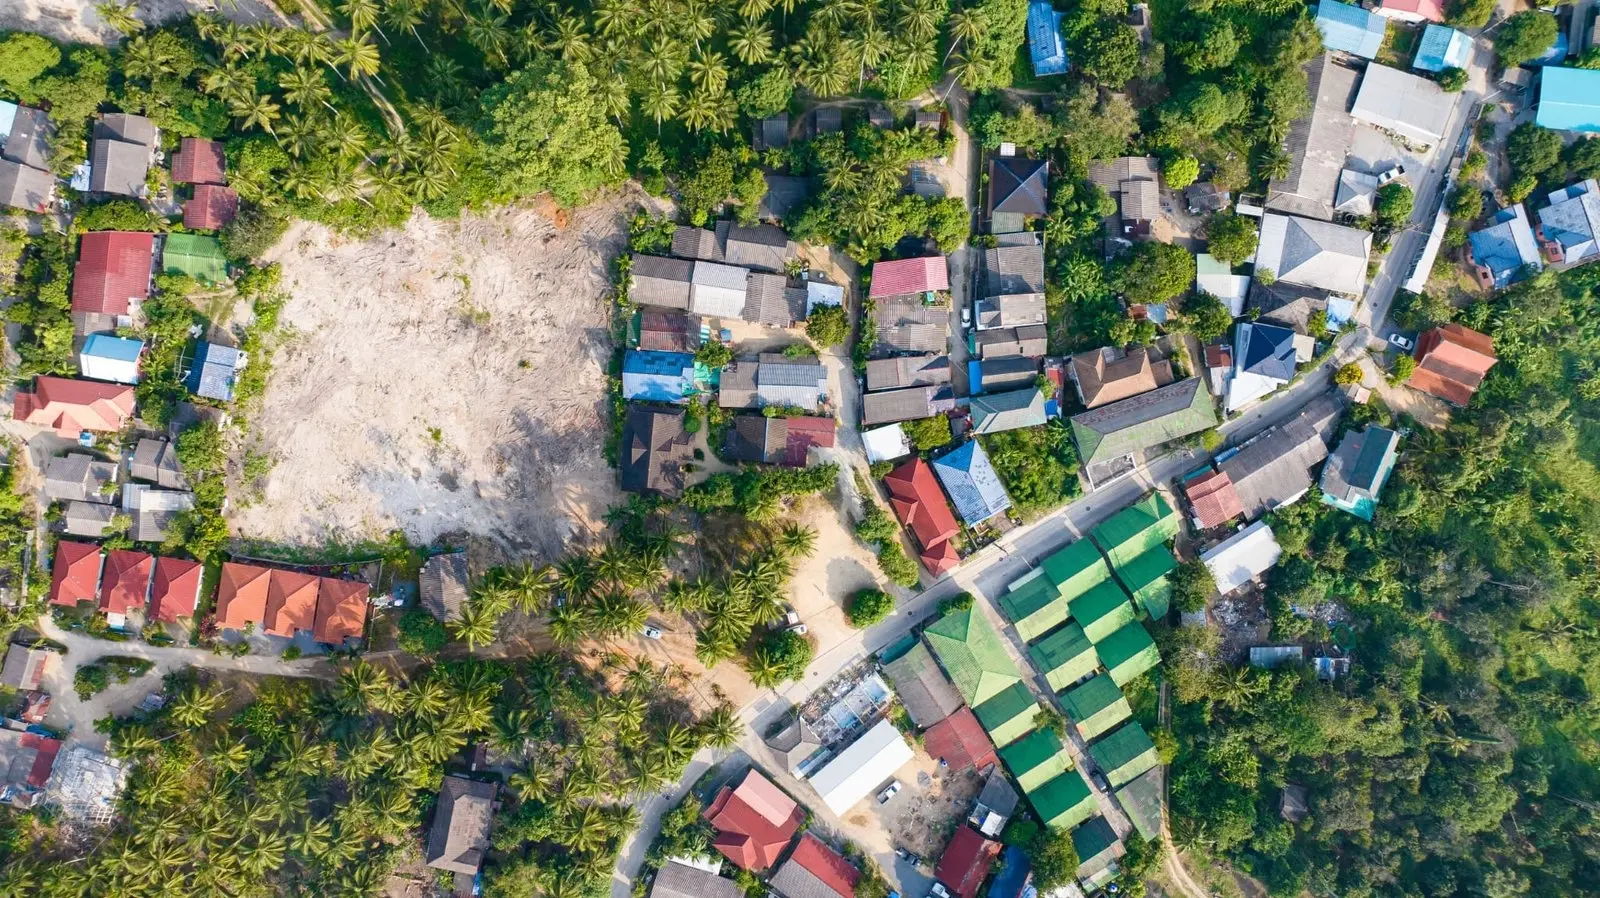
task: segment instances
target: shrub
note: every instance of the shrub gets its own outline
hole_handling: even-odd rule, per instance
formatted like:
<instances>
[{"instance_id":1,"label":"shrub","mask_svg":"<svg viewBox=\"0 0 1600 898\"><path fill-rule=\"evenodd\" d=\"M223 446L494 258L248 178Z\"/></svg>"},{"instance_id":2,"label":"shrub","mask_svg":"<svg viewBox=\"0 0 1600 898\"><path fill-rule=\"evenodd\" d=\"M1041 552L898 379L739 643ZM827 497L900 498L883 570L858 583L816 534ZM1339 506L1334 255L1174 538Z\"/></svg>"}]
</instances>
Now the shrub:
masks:
<instances>
[{"instance_id":1,"label":"shrub","mask_svg":"<svg viewBox=\"0 0 1600 898\"><path fill-rule=\"evenodd\" d=\"M1214 581L1208 567L1197 559L1192 559L1179 565L1170 576L1173 604L1182 612L1195 612L1203 609L1207 598L1215 589Z\"/></svg>"},{"instance_id":2,"label":"shrub","mask_svg":"<svg viewBox=\"0 0 1600 898\"><path fill-rule=\"evenodd\" d=\"M695 361L713 370L726 367L733 359L733 353L729 346L719 341L710 341L699 347L694 354Z\"/></svg>"},{"instance_id":3,"label":"shrub","mask_svg":"<svg viewBox=\"0 0 1600 898\"><path fill-rule=\"evenodd\" d=\"M74 675L74 688L79 698L86 701L109 687L110 683L110 674L106 668L98 664L86 664L78 667Z\"/></svg>"},{"instance_id":4,"label":"shrub","mask_svg":"<svg viewBox=\"0 0 1600 898\"><path fill-rule=\"evenodd\" d=\"M402 650L412 655L423 656L433 656L444 648L449 638L444 625L431 614L420 609L412 609L403 614L398 623L397 643Z\"/></svg>"},{"instance_id":5,"label":"shrub","mask_svg":"<svg viewBox=\"0 0 1600 898\"><path fill-rule=\"evenodd\" d=\"M947 444L952 440L952 435L949 418L943 415L936 415L927 418L904 422L902 428L912 442L917 451L927 451Z\"/></svg>"},{"instance_id":6,"label":"shrub","mask_svg":"<svg viewBox=\"0 0 1600 898\"><path fill-rule=\"evenodd\" d=\"M962 592L940 603L939 611L940 617L956 611L968 610L973 607L974 597L968 592Z\"/></svg>"},{"instance_id":7,"label":"shrub","mask_svg":"<svg viewBox=\"0 0 1600 898\"><path fill-rule=\"evenodd\" d=\"M1411 375L1416 367L1416 360L1410 355L1400 355L1395 361L1389 379L1391 383L1397 385L1405 382Z\"/></svg>"},{"instance_id":8,"label":"shrub","mask_svg":"<svg viewBox=\"0 0 1600 898\"><path fill-rule=\"evenodd\" d=\"M1176 158L1167 163L1164 167L1163 175L1169 188L1175 190L1181 190L1194 183L1199 176L1199 163L1194 157L1185 155Z\"/></svg>"},{"instance_id":9,"label":"shrub","mask_svg":"<svg viewBox=\"0 0 1600 898\"><path fill-rule=\"evenodd\" d=\"M891 461L880 461L871 463L869 470L870 474L873 479L881 479L893 471L895 463Z\"/></svg>"},{"instance_id":10,"label":"shrub","mask_svg":"<svg viewBox=\"0 0 1600 898\"><path fill-rule=\"evenodd\" d=\"M1339 367L1336 371L1333 379L1335 384L1342 386L1358 384L1362 381L1363 373L1359 364L1352 362Z\"/></svg>"},{"instance_id":11,"label":"shrub","mask_svg":"<svg viewBox=\"0 0 1600 898\"><path fill-rule=\"evenodd\" d=\"M882 545L879 551L879 567L894 584L909 588L918 585L920 578L917 566L906 554L898 542L890 542Z\"/></svg>"},{"instance_id":12,"label":"shrub","mask_svg":"<svg viewBox=\"0 0 1600 898\"><path fill-rule=\"evenodd\" d=\"M880 590L874 589L858 590L850 599L846 611L847 618L852 626L859 629L867 627L884 619L893 611L894 603L893 597Z\"/></svg>"},{"instance_id":13,"label":"shrub","mask_svg":"<svg viewBox=\"0 0 1600 898\"><path fill-rule=\"evenodd\" d=\"M1209 452L1213 452L1223 444L1223 437L1218 429L1214 427L1209 428L1202 432L1201 437L1201 443L1204 449Z\"/></svg>"},{"instance_id":14,"label":"shrub","mask_svg":"<svg viewBox=\"0 0 1600 898\"><path fill-rule=\"evenodd\" d=\"M857 523L855 530L857 537L867 543L888 544L894 541L898 533L898 525L883 507L869 499L863 519Z\"/></svg>"},{"instance_id":15,"label":"shrub","mask_svg":"<svg viewBox=\"0 0 1600 898\"><path fill-rule=\"evenodd\" d=\"M1463 185L1454 192L1450 199L1450 213L1452 217L1468 223L1474 222L1482 215L1484 203L1483 192L1477 187L1470 185Z\"/></svg>"},{"instance_id":16,"label":"shrub","mask_svg":"<svg viewBox=\"0 0 1600 898\"><path fill-rule=\"evenodd\" d=\"M835 305L820 306L810 314L806 323L806 332L808 337L820 346L827 347L843 345L849 337L849 322L847 313L843 306Z\"/></svg>"},{"instance_id":17,"label":"shrub","mask_svg":"<svg viewBox=\"0 0 1600 898\"><path fill-rule=\"evenodd\" d=\"M1436 79L1441 89L1447 92L1458 92L1464 89L1468 79L1467 73L1463 69L1448 67L1437 73Z\"/></svg>"}]
</instances>

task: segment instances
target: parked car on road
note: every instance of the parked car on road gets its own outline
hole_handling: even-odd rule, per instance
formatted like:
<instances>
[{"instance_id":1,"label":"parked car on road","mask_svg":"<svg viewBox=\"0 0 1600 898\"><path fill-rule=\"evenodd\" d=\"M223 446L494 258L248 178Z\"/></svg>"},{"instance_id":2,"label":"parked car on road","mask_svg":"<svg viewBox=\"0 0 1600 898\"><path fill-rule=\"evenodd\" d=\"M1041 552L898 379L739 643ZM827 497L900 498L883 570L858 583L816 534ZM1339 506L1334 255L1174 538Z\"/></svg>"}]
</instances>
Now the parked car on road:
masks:
<instances>
[{"instance_id":1,"label":"parked car on road","mask_svg":"<svg viewBox=\"0 0 1600 898\"><path fill-rule=\"evenodd\" d=\"M1400 334L1391 334L1389 338L1389 343L1402 350L1409 352L1414 348L1414 341Z\"/></svg>"}]
</instances>

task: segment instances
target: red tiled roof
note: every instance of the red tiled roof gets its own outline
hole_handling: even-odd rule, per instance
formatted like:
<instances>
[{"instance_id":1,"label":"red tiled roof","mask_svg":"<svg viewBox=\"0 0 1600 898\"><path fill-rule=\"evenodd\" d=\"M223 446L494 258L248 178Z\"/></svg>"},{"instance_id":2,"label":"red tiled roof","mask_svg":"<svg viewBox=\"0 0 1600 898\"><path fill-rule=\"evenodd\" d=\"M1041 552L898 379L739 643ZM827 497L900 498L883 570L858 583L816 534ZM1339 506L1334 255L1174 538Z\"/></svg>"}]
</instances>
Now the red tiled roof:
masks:
<instances>
[{"instance_id":1,"label":"red tiled roof","mask_svg":"<svg viewBox=\"0 0 1600 898\"><path fill-rule=\"evenodd\" d=\"M364 582L322 577L317 602L313 634L316 641L338 645L348 638L358 638L363 637L370 586Z\"/></svg>"},{"instance_id":2,"label":"red tiled roof","mask_svg":"<svg viewBox=\"0 0 1600 898\"><path fill-rule=\"evenodd\" d=\"M198 593L202 581L203 569L199 562L167 557L156 558L151 593L149 615L153 619L175 624L181 618L192 616L197 605Z\"/></svg>"},{"instance_id":3,"label":"red tiled roof","mask_svg":"<svg viewBox=\"0 0 1600 898\"><path fill-rule=\"evenodd\" d=\"M929 465L919 457L898 466L883 479L889 491L893 508L900 521L911 530L918 543L924 550L933 551L957 534L959 528Z\"/></svg>"},{"instance_id":4,"label":"red tiled roof","mask_svg":"<svg viewBox=\"0 0 1600 898\"><path fill-rule=\"evenodd\" d=\"M74 269L71 308L74 313L96 313L112 315L128 315L130 299L143 299L149 296L153 251L153 235L149 233L107 231L85 233L81 239L78 261Z\"/></svg>"},{"instance_id":5,"label":"red tiled roof","mask_svg":"<svg viewBox=\"0 0 1600 898\"><path fill-rule=\"evenodd\" d=\"M870 292L870 298L918 293L928 291L941 291L949 289L948 267L944 256L934 256L874 263L872 270Z\"/></svg>"},{"instance_id":6,"label":"red tiled roof","mask_svg":"<svg viewBox=\"0 0 1600 898\"><path fill-rule=\"evenodd\" d=\"M99 609L108 614L126 614L130 611L144 608L147 599L154 560L148 553L121 549L115 549L108 553L102 579Z\"/></svg>"},{"instance_id":7,"label":"red tiled roof","mask_svg":"<svg viewBox=\"0 0 1600 898\"><path fill-rule=\"evenodd\" d=\"M930 548L924 550L919 554L919 558L924 566L935 575L941 575L959 565L960 557L951 541L945 540Z\"/></svg>"},{"instance_id":8,"label":"red tiled roof","mask_svg":"<svg viewBox=\"0 0 1600 898\"><path fill-rule=\"evenodd\" d=\"M1411 386L1457 405L1466 406L1496 361L1490 336L1453 323L1428 331L1419 338L1416 355L1418 365L1408 380Z\"/></svg>"},{"instance_id":9,"label":"red tiled roof","mask_svg":"<svg viewBox=\"0 0 1600 898\"><path fill-rule=\"evenodd\" d=\"M836 423L834 419L814 416L799 416L786 419L787 431L784 459L784 464L793 467L802 467L806 465L809 448L831 448L835 446L836 432Z\"/></svg>"},{"instance_id":10,"label":"red tiled roof","mask_svg":"<svg viewBox=\"0 0 1600 898\"><path fill-rule=\"evenodd\" d=\"M1201 528L1209 529L1244 514L1242 503L1229 474L1219 471L1215 471L1184 484L1185 492Z\"/></svg>"},{"instance_id":11,"label":"red tiled roof","mask_svg":"<svg viewBox=\"0 0 1600 898\"><path fill-rule=\"evenodd\" d=\"M1385 9L1414 13L1421 16L1428 21L1439 23L1445 22L1446 16L1444 5L1440 0L1382 0L1381 7Z\"/></svg>"},{"instance_id":12,"label":"red tiled roof","mask_svg":"<svg viewBox=\"0 0 1600 898\"><path fill-rule=\"evenodd\" d=\"M994 746L970 708L963 707L928 729L924 737L924 748L929 757L946 762L951 773L957 773L971 767L981 770L997 760Z\"/></svg>"},{"instance_id":13,"label":"red tiled roof","mask_svg":"<svg viewBox=\"0 0 1600 898\"><path fill-rule=\"evenodd\" d=\"M40 375L35 381L34 393L19 392L15 393L13 415L17 421L53 428L58 435L74 439L81 431L119 432L131 417L135 407L135 392L133 386Z\"/></svg>"},{"instance_id":14,"label":"red tiled roof","mask_svg":"<svg viewBox=\"0 0 1600 898\"><path fill-rule=\"evenodd\" d=\"M56 758L62 744L59 740L29 732L21 734L20 743L24 749L32 749L36 751L34 761L25 780L28 785L38 789L43 789L50 778Z\"/></svg>"},{"instance_id":15,"label":"red tiled roof","mask_svg":"<svg viewBox=\"0 0 1600 898\"><path fill-rule=\"evenodd\" d=\"M791 856L790 860L809 872L819 880L844 898L853 898L855 887L861 876L860 872L839 854L820 841L815 835L807 832L802 837Z\"/></svg>"},{"instance_id":16,"label":"red tiled roof","mask_svg":"<svg viewBox=\"0 0 1600 898\"><path fill-rule=\"evenodd\" d=\"M207 184L216 185L226 183L224 146L219 142L201 138L183 138L180 148L173 158L171 180L176 183Z\"/></svg>"},{"instance_id":17,"label":"red tiled roof","mask_svg":"<svg viewBox=\"0 0 1600 898\"><path fill-rule=\"evenodd\" d=\"M241 629L248 623L262 623L265 617L268 588L272 573L271 569L259 566L228 562L222 565L218 587L216 618L219 627Z\"/></svg>"},{"instance_id":18,"label":"red tiled roof","mask_svg":"<svg viewBox=\"0 0 1600 898\"><path fill-rule=\"evenodd\" d=\"M194 190L194 197L185 203L183 209L185 227L201 230L219 230L231 222L237 215L239 200L237 193L230 187L211 185L197 185Z\"/></svg>"},{"instance_id":19,"label":"red tiled roof","mask_svg":"<svg viewBox=\"0 0 1600 898\"><path fill-rule=\"evenodd\" d=\"M1204 346L1204 355L1207 368L1221 368L1232 367L1232 355L1230 346L1218 344Z\"/></svg>"},{"instance_id":20,"label":"red tiled roof","mask_svg":"<svg viewBox=\"0 0 1600 898\"><path fill-rule=\"evenodd\" d=\"M101 567L101 553L99 547L92 544L64 540L57 543L53 569L50 603L71 607L82 601L95 601L98 593Z\"/></svg>"},{"instance_id":21,"label":"red tiled roof","mask_svg":"<svg viewBox=\"0 0 1600 898\"><path fill-rule=\"evenodd\" d=\"M949 889L953 895L963 898L975 898L978 890L992 868L1001 848L1000 843L987 839L968 826L962 825L957 831L941 856L935 871L935 878Z\"/></svg>"},{"instance_id":22,"label":"red tiled roof","mask_svg":"<svg viewBox=\"0 0 1600 898\"><path fill-rule=\"evenodd\" d=\"M319 580L314 575L275 569L270 572L264 618L265 632L282 637L293 637L298 630L312 630L318 605Z\"/></svg>"},{"instance_id":23,"label":"red tiled roof","mask_svg":"<svg viewBox=\"0 0 1600 898\"><path fill-rule=\"evenodd\" d=\"M724 786L702 815L718 833L712 844L738 867L748 870L765 870L772 866L798 830L805 812L800 807L759 772L751 769L738 788Z\"/></svg>"}]
</instances>

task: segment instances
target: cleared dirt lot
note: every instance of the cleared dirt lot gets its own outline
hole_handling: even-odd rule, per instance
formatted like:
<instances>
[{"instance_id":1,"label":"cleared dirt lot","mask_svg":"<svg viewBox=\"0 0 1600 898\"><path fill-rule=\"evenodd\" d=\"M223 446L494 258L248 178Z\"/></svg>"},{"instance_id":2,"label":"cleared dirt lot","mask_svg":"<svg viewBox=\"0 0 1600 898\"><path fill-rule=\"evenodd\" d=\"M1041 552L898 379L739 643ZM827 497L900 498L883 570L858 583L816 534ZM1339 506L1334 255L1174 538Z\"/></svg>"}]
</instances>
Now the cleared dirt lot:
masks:
<instances>
[{"instance_id":1,"label":"cleared dirt lot","mask_svg":"<svg viewBox=\"0 0 1600 898\"><path fill-rule=\"evenodd\" d=\"M123 36L108 26L95 10L95 0L5 0L0 6L0 30L20 30L43 34L60 41L75 43L113 44ZM221 4L202 0L133 0L135 16L147 24L153 25L194 13L215 12L227 19L244 24L260 22L279 23L280 19L270 7L258 0L231 0Z\"/></svg>"},{"instance_id":2,"label":"cleared dirt lot","mask_svg":"<svg viewBox=\"0 0 1600 898\"><path fill-rule=\"evenodd\" d=\"M283 283L291 295L281 315L289 336L277 355L262 406L249 423L255 446L275 461L261 498L231 515L240 536L305 545L377 537L396 527L423 544L449 533L483 537L506 555L552 557L576 534L600 529L600 515L621 497L602 453L608 424L605 367L612 351L608 328L609 261L625 248L627 220L647 197L631 189L575 212L560 227L535 209L517 208L445 222L418 215L403 228L366 241L345 241L321 226L297 224L268 256L283 265Z\"/></svg>"}]
</instances>

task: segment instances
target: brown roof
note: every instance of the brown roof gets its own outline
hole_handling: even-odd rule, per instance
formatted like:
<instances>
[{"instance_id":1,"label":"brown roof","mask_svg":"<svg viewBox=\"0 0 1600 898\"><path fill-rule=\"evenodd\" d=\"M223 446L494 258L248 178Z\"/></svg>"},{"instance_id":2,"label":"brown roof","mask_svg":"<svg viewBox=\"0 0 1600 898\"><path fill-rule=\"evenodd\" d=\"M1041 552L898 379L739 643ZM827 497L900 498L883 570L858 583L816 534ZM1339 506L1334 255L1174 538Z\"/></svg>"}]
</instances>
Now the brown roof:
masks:
<instances>
[{"instance_id":1,"label":"brown roof","mask_svg":"<svg viewBox=\"0 0 1600 898\"><path fill-rule=\"evenodd\" d=\"M11 643L6 650L3 667L0 671L0 683L18 691L37 690L48 671L59 664L59 653L47 648L35 648Z\"/></svg>"},{"instance_id":2,"label":"brown roof","mask_svg":"<svg viewBox=\"0 0 1600 898\"><path fill-rule=\"evenodd\" d=\"M673 496L681 492L685 485L683 465L692 459L693 437L684 427L685 414L682 410L672 411L631 404L625 420L618 462L622 489L631 492L647 492Z\"/></svg>"},{"instance_id":3,"label":"brown roof","mask_svg":"<svg viewBox=\"0 0 1600 898\"><path fill-rule=\"evenodd\" d=\"M1091 409L1150 391L1172 382L1171 364L1165 360L1153 364L1146 349L1138 348L1124 354L1115 348L1108 347L1072 356L1070 365L1085 406Z\"/></svg>"},{"instance_id":4,"label":"brown roof","mask_svg":"<svg viewBox=\"0 0 1600 898\"><path fill-rule=\"evenodd\" d=\"M220 230L232 222L237 215L240 199L234 189L226 186L203 184L195 187L193 198L184 204L183 210L185 227L200 230Z\"/></svg>"},{"instance_id":5,"label":"brown roof","mask_svg":"<svg viewBox=\"0 0 1600 898\"><path fill-rule=\"evenodd\" d=\"M1417 342L1417 366L1409 380L1413 387L1457 405L1466 405L1496 361L1491 339L1486 335L1453 322L1423 334Z\"/></svg>"},{"instance_id":6,"label":"brown roof","mask_svg":"<svg viewBox=\"0 0 1600 898\"><path fill-rule=\"evenodd\" d=\"M177 183L208 184L217 185L226 183L224 146L220 142L201 138L183 138L178 151L173 158L171 180Z\"/></svg>"},{"instance_id":7,"label":"brown roof","mask_svg":"<svg viewBox=\"0 0 1600 898\"><path fill-rule=\"evenodd\" d=\"M994 746L970 707L963 707L929 728L924 737L924 747L929 757L944 761L950 773L958 773L970 767L981 770L997 760Z\"/></svg>"},{"instance_id":8,"label":"brown roof","mask_svg":"<svg viewBox=\"0 0 1600 898\"><path fill-rule=\"evenodd\" d=\"M469 585L469 573L466 552L453 552L432 557L424 564L420 579L420 605L441 622L459 618L468 597Z\"/></svg>"},{"instance_id":9,"label":"brown roof","mask_svg":"<svg viewBox=\"0 0 1600 898\"><path fill-rule=\"evenodd\" d=\"M1184 486L1186 495L1193 509L1198 525L1203 529L1209 529L1242 515L1244 511L1239 495L1227 473L1219 471L1214 471L1188 482Z\"/></svg>"},{"instance_id":10,"label":"brown roof","mask_svg":"<svg viewBox=\"0 0 1600 898\"><path fill-rule=\"evenodd\" d=\"M691 352L699 332L698 318L683 313L650 309L640 311L638 349L650 351Z\"/></svg>"},{"instance_id":11,"label":"brown roof","mask_svg":"<svg viewBox=\"0 0 1600 898\"><path fill-rule=\"evenodd\" d=\"M470 876L477 873L489 848L497 788L495 784L478 782L455 776L444 776L432 825L430 829L425 852L427 866Z\"/></svg>"}]
</instances>

